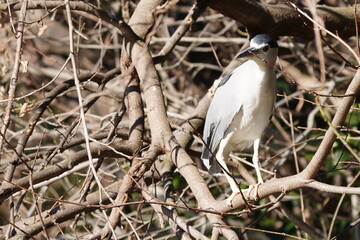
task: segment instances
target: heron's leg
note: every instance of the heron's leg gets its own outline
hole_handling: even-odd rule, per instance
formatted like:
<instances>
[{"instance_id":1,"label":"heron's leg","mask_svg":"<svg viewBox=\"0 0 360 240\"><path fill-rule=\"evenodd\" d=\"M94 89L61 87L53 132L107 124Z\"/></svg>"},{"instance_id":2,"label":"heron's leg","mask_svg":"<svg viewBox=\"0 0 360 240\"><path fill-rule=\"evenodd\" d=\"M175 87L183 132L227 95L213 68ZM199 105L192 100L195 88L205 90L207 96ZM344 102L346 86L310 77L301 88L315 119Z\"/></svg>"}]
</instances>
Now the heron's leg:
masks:
<instances>
[{"instance_id":1,"label":"heron's leg","mask_svg":"<svg viewBox=\"0 0 360 240\"><path fill-rule=\"evenodd\" d=\"M255 201L258 197L258 189L259 185L263 183L263 181L260 170L259 160L259 156L258 154L260 142L260 138L259 138L255 140L253 146L254 152L252 160L256 171L257 177L257 181L258 183L254 185L250 185L247 193L247 197L249 197L252 189L255 189L254 196Z\"/></svg>"},{"instance_id":2,"label":"heron's leg","mask_svg":"<svg viewBox=\"0 0 360 240\"><path fill-rule=\"evenodd\" d=\"M225 176L232 190L232 192L240 192L240 190L238 184L232 176L228 174L231 174L226 164L224 157L222 155L220 156L219 157L217 153L217 157L216 155L219 164L221 165L223 170L225 174Z\"/></svg>"},{"instance_id":3,"label":"heron's leg","mask_svg":"<svg viewBox=\"0 0 360 240\"><path fill-rule=\"evenodd\" d=\"M237 183L231 175L231 174L227 166L225 161L229 158L230 153L229 148L230 140L233 135L234 132L232 132L228 134L220 141L218 149L216 156L216 158L219 164L220 164L227 179L233 192L238 192L240 191L239 187Z\"/></svg>"},{"instance_id":4,"label":"heron's leg","mask_svg":"<svg viewBox=\"0 0 360 240\"><path fill-rule=\"evenodd\" d=\"M232 204L234 197L240 193L240 190L238 185L234 178L230 175L228 175L232 173L230 173L225 161L224 157L221 152L221 154L216 155L218 162L222 167L224 172L225 172L225 176L227 180L228 181L232 191L232 194L227 198L226 203L230 208L233 208L233 204ZM219 153L219 151L217 152Z\"/></svg>"},{"instance_id":5,"label":"heron's leg","mask_svg":"<svg viewBox=\"0 0 360 240\"><path fill-rule=\"evenodd\" d=\"M253 145L254 151L253 157L252 160L256 171L258 183L263 183L263 180L260 171L259 158L259 154L258 154L260 142L260 138L259 138L255 140Z\"/></svg>"},{"instance_id":6,"label":"heron's leg","mask_svg":"<svg viewBox=\"0 0 360 240\"><path fill-rule=\"evenodd\" d=\"M228 150L229 148L229 141L234 133L230 133L224 138L220 141L219 147L216 156L216 158L218 162L221 166L225 175L226 178L232 190L232 194L231 195L227 200L227 205L232 208L232 203L233 199L240 191L238 183L235 180L232 176L226 164L225 160L229 158L230 151Z\"/></svg>"}]
</instances>

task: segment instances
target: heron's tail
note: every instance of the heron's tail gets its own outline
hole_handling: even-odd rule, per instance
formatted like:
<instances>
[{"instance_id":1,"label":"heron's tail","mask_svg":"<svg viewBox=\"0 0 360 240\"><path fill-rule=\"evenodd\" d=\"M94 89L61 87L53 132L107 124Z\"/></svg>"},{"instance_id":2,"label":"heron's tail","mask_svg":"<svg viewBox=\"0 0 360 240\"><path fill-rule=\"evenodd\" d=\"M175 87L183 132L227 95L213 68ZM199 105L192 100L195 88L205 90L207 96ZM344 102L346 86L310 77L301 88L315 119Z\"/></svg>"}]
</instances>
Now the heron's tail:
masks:
<instances>
[{"instance_id":1,"label":"heron's tail","mask_svg":"<svg viewBox=\"0 0 360 240\"><path fill-rule=\"evenodd\" d=\"M209 150L205 147L203 147L203 149L201 157L203 163L208 170L209 174L214 175L218 175L216 174L222 173L222 170L218 162L214 158Z\"/></svg>"}]
</instances>

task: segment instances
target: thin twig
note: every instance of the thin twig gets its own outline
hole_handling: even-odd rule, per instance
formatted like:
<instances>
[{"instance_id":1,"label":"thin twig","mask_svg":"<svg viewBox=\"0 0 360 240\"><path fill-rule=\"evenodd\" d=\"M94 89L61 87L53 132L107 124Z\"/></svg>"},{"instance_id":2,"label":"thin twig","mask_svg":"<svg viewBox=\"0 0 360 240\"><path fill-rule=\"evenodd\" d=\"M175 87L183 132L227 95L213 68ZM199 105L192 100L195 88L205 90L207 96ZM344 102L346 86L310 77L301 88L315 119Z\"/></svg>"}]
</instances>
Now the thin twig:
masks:
<instances>
[{"instance_id":1,"label":"thin twig","mask_svg":"<svg viewBox=\"0 0 360 240\"><path fill-rule=\"evenodd\" d=\"M11 120L11 112L13 108L13 100L14 98L18 80L18 76L21 62L22 50L25 21L28 1L24 0L22 3L20 12L19 17L17 29L14 36L17 40L16 51L14 63L13 70L10 81L10 87L8 93L8 97L10 100L7 105L4 118L3 123L1 130L2 135L5 136L6 132ZM0 157L3 153L4 137L0 136ZM7 173L7 179L11 179L12 174Z\"/></svg>"}]
</instances>

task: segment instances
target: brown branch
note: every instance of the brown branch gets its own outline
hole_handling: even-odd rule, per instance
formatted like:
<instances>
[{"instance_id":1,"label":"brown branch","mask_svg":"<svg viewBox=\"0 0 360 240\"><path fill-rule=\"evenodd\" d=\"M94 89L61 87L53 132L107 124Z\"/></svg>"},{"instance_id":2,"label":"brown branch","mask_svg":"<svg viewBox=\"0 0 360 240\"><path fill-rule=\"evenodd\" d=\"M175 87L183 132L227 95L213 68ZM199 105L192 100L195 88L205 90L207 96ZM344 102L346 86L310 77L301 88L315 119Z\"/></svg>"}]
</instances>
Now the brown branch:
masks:
<instances>
[{"instance_id":1,"label":"brown branch","mask_svg":"<svg viewBox=\"0 0 360 240\"><path fill-rule=\"evenodd\" d=\"M133 146L133 151L134 155L139 151L142 146L144 130L144 108L140 92L140 83L139 79L135 76L129 74L130 81L124 93L125 97L125 102L126 108L129 114L129 134L128 132L129 140L129 144Z\"/></svg>"},{"instance_id":2,"label":"brown branch","mask_svg":"<svg viewBox=\"0 0 360 240\"><path fill-rule=\"evenodd\" d=\"M350 230L356 226L360 224L360 218L356 220L349 224L344 230L344 231L341 232L332 238L330 239L333 240L339 240L343 239L342 236Z\"/></svg>"},{"instance_id":3,"label":"brown branch","mask_svg":"<svg viewBox=\"0 0 360 240\"><path fill-rule=\"evenodd\" d=\"M319 182L312 180L314 181L310 181L303 187L307 187L319 190L319 191L331 193L344 194L355 194L360 195L360 187L351 187L347 186L347 187L340 186L336 186Z\"/></svg>"},{"instance_id":4,"label":"brown branch","mask_svg":"<svg viewBox=\"0 0 360 240\"><path fill-rule=\"evenodd\" d=\"M33 184L36 184L46 180L48 180L61 174L71 169L78 164L82 162L87 160L87 155L86 150L81 150L71 155L65 160L58 164L49 166L40 171L33 173L32 180L33 178ZM93 158L102 157L122 157L122 155L115 152L107 146L101 145L97 143L91 143L92 150L91 148ZM0 202L2 202L14 193L19 191L22 189L19 189L13 185L7 183L3 183L0 192ZM131 148L129 149L126 144L122 141L115 141L112 146L115 150L121 152L125 154L131 154ZM13 183L22 187L27 188L29 187L29 177L27 176L13 181Z\"/></svg>"},{"instance_id":5,"label":"brown branch","mask_svg":"<svg viewBox=\"0 0 360 240\"><path fill-rule=\"evenodd\" d=\"M160 153L158 148L150 147L150 149L145 153L144 158L145 160L133 165L130 170L126 174L120 187L118 193L114 202L117 205L121 205L128 201L128 196L133 190L137 185L138 181L142 178L145 173L152 165ZM111 237L111 233L110 229L115 228L118 222L120 221L121 213L123 206L119 207L113 209L109 217L110 222L106 225L101 233L101 239L106 239ZM98 234L97 236L95 239L98 239Z\"/></svg>"},{"instance_id":6,"label":"brown branch","mask_svg":"<svg viewBox=\"0 0 360 240\"><path fill-rule=\"evenodd\" d=\"M207 6L203 1L198 0L197 3L192 8L181 24L172 35L169 41L167 41L163 47L159 52L154 59L155 62L163 62L163 61L168 54L172 52L176 45L180 40L188 31L190 27L205 10Z\"/></svg>"},{"instance_id":7,"label":"brown branch","mask_svg":"<svg viewBox=\"0 0 360 240\"><path fill-rule=\"evenodd\" d=\"M301 219L284 205L283 203L279 202L278 205L279 203L281 213L298 227L303 231L310 235L313 239L318 240L323 240L324 238L321 234L316 231L314 227L309 225ZM274 197L269 197L272 198Z\"/></svg>"},{"instance_id":8,"label":"brown branch","mask_svg":"<svg viewBox=\"0 0 360 240\"><path fill-rule=\"evenodd\" d=\"M146 45L142 42L138 41L135 43L128 43L126 48L128 53L131 57L141 82L141 86L144 93L144 96L148 111L148 120L150 125L150 129L152 137L152 145L154 149L165 150L169 154L181 173L186 179L203 209L209 206L214 206L216 202L203 179L194 165L191 159L180 146L173 135L166 115L166 111L163 94L156 70L153 64L151 56ZM224 229L223 232L225 237L237 239L236 235L231 229ZM220 217L209 214L208 217L213 224L222 224Z\"/></svg>"},{"instance_id":9,"label":"brown branch","mask_svg":"<svg viewBox=\"0 0 360 240\"><path fill-rule=\"evenodd\" d=\"M128 52L123 51L121 61L123 71L130 73L126 76L130 81L130 83L125 94L127 95L126 101L128 108L132 126L130 126L129 138L129 142L137 146L138 150L141 145L143 130L143 106L140 94L139 80L134 68L133 68L131 56ZM129 27L134 34L137 34L139 37L144 38L154 22L154 10L163 2L159 0L154 1L152 0L141 0L138 4L134 12L129 21ZM122 203L127 201L128 195L135 186L136 182L134 179L140 179L150 167L153 163L142 166L140 173L136 176L130 172L126 175L122 186L115 201L116 204ZM120 220L122 209L113 209L109 217L109 221L101 232L101 239L111 239L111 230L117 226ZM152 142L149 150L146 155L146 158L150 158L152 162L156 159L160 151L159 146L154 145L154 137L152 134ZM127 38L123 48L125 49L126 45L137 44L134 38ZM138 161L135 158L132 164L133 168L137 165Z\"/></svg>"},{"instance_id":10,"label":"brown branch","mask_svg":"<svg viewBox=\"0 0 360 240\"><path fill-rule=\"evenodd\" d=\"M166 115L166 111L164 103L164 99L160 83L150 55L145 45L141 44L135 44L130 49L132 59L141 81L145 99L149 111L148 114L149 123L151 128L151 133L153 137L153 144L165 150L178 168L182 176L184 176L199 203L200 207L206 209L210 206L215 209L217 208L218 202L214 199L205 182L192 160L179 144L173 135ZM218 216L214 216L208 213L208 218L212 224L222 224L222 219ZM236 234L230 229L223 229L223 233L225 237L237 239Z\"/></svg>"},{"instance_id":11,"label":"brown branch","mask_svg":"<svg viewBox=\"0 0 360 240\"><path fill-rule=\"evenodd\" d=\"M91 14L95 16L112 25L121 31L127 39L134 41L138 40L139 38L126 23L120 20L114 16L107 12L89 3L78 1L69 1L70 9L73 10L83 11ZM30 1L28 4L27 9L52 9L50 8L64 9L66 4L62 1L51 1L47 2L41 1ZM19 11L21 7L21 3L17 2L10 4L10 11ZM8 12L8 4L3 2L0 6L0 11L4 12Z\"/></svg>"},{"instance_id":12,"label":"brown branch","mask_svg":"<svg viewBox=\"0 0 360 240\"><path fill-rule=\"evenodd\" d=\"M80 120L80 116L77 116L76 118L66 130L66 131L63 135L63 137L60 142L56 147L52 149L47 152L47 157L46 155L45 160L48 164L58 153L61 153L71 146L68 144L69 138L75 128L79 124ZM100 94L95 94L95 96L91 97L88 101L84 101L83 105L84 113L87 113L88 111L97 101L100 98L101 94L100 92L103 91L103 87L105 86L105 83L102 83L98 89L97 92ZM85 142L85 139L83 137L82 142Z\"/></svg>"},{"instance_id":13,"label":"brown branch","mask_svg":"<svg viewBox=\"0 0 360 240\"><path fill-rule=\"evenodd\" d=\"M99 203L100 201L104 204L110 203L110 200L104 196L101 200L98 192L94 192L87 197L86 201L81 204L77 205L67 206L56 206L53 210L49 212L47 211L43 212L44 224L45 227L49 228L55 225L55 223L60 223L74 218L77 214L91 212L99 208ZM26 229L25 237L34 236L40 232L41 232L43 226L41 221L34 222L34 218L30 217L24 221L18 222L16 224L18 228L22 229ZM114 183L107 187L106 190L111 198L115 197L120 186L122 181L121 180ZM22 234L20 233L9 239L18 239Z\"/></svg>"},{"instance_id":14,"label":"brown branch","mask_svg":"<svg viewBox=\"0 0 360 240\"><path fill-rule=\"evenodd\" d=\"M156 204L152 204L154 210L168 217L170 221L172 221L185 232L189 234L191 236L196 239L209 239L190 225L187 224L182 217L178 215L177 211L174 211L173 209L166 206ZM146 190L142 190L141 192L145 199L149 202L156 200L153 196L149 194L150 193Z\"/></svg>"},{"instance_id":15,"label":"brown branch","mask_svg":"<svg viewBox=\"0 0 360 240\"><path fill-rule=\"evenodd\" d=\"M53 147L46 151L39 152L33 153L27 155L27 159L24 159L25 163L27 160L39 158L40 159L44 159L44 161L47 161L47 157L49 152L53 152L56 149L60 149L58 150L59 152L57 153L61 153L65 151L74 147L80 146L81 144L85 143L85 141L84 137L78 137L80 138L73 139L69 142L65 143L62 148L58 148L58 146ZM126 132L120 129L116 131L110 133L114 135L112 138L112 140L115 135L118 139L128 140L128 136ZM103 131L105 132L101 132L94 134L91 135L91 138L97 140L102 140L107 138L109 134L109 131ZM130 160L130 155L128 157ZM146 139L147 141L150 139Z\"/></svg>"},{"instance_id":16,"label":"brown branch","mask_svg":"<svg viewBox=\"0 0 360 240\"><path fill-rule=\"evenodd\" d=\"M51 103L57 96L70 88L74 86L74 80L70 79L55 87L39 105L36 109L35 112L30 119L23 133L18 142L16 149L16 153L21 154L25 148L28 141L30 137L33 132L36 125L40 118ZM81 75L78 79L82 82L90 80L101 83L101 82L105 83L115 76L115 75L120 73L119 69L115 69L111 71L104 75L97 73L90 73ZM5 179L11 180L16 167L19 161L18 155L14 154L11 160L9 165L6 170L5 175Z\"/></svg>"},{"instance_id":17,"label":"brown branch","mask_svg":"<svg viewBox=\"0 0 360 240\"><path fill-rule=\"evenodd\" d=\"M13 70L12 75L10 81L10 86L8 96L10 100L7 104L4 118L3 123L1 130L0 143L0 156L2 156L3 152L4 138L11 120L11 112L13 108L13 100L15 96L15 92L18 80L19 68L20 68L22 52L23 40L26 13L28 1L24 0L20 5L19 3L20 11L20 16L18 22L18 26L15 34L15 38L17 38L16 52L15 57ZM12 175L7 174L6 179L10 180ZM7 3L4 4L7 5Z\"/></svg>"},{"instance_id":18,"label":"brown branch","mask_svg":"<svg viewBox=\"0 0 360 240\"><path fill-rule=\"evenodd\" d=\"M314 32L312 28L312 23L305 19L301 18L295 10L285 5L278 4L274 5L264 5L254 1L248 0L226 0L222 1L216 0L208 0L208 6L235 20L246 26L251 36L261 33L268 33L274 36L293 36L300 37L304 39L312 39L314 36ZM323 21L327 29L343 38L347 38L355 35L354 11L354 7L337 7L321 6L316 9L317 14ZM358 25L360 16L359 11L357 11L357 15ZM305 12L310 13L309 10L304 9Z\"/></svg>"},{"instance_id":19,"label":"brown branch","mask_svg":"<svg viewBox=\"0 0 360 240\"><path fill-rule=\"evenodd\" d=\"M135 157L140 149L142 145L143 132L144 126L143 127L144 118L143 107L141 98L139 90L139 84L138 79L132 78L127 86L125 90L124 97L125 101L122 105L120 111L124 115L126 108L129 113L129 126L128 141L127 148L130 149L132 159L131 160L135 161ZM89 171L85 181L81 192L83 193L81 199L85 198L87 193L90 188L90 185L93 180L93 172ZM109 144L110 143L116 130L116 128L122 118L120 117L112 128L108 134L105 144ZM100 157L98 162L96 166L96 171L100 168L103 162L104 158Z\"/></svg>"},{"instance_id":20,"label":"brown branch","mask_svg":"<svg viewBox=\"0 0 360 240\"><path fill-rule=\"evenodd\" d=\"M310 162L304 170L299 174L306 179L310 179L314 178L322 166L332 147L336 139L336 135L332 129L329 127L325 134L324 138L315 154ZM338 109L332 121L332 125L336 127L337 131L343 125L347 115L356 97L360 92L360 70L358 70L353 78L350 83L347 89L345 94L352 95L341 100L338 106Z\"/></svg>"},{"instance_id":21,"label":"brown branch","mask_svg":"<svg viewBox=\"0 0 360 240\"><path fill-rule=\"evenodd\" d=\"M131 166L136 167L139 162L135 157L142 145L143 130L144 126L143 125L144 117L142 101L140 95L139 82L137 78L130 76L131 80L125 92L126 98L126 102L127 108L129 112L130 123L129 130L129 145L132 149L134 158ZM137 173L135 174L133 170L130 170L124 179L123 184L119 191L117 197L114 202L117 204L125 203L128 199L128 195L133 189L136 185L136 179L140 179L151 165L150 163L148 168L144 168L143 172ZM118 209L113 209L109 217L109 222L103 229L101 235L101 239L110 238L111 236L111 228L115 228L119 221L120 221L122 208L116 208ZM158 153L149 151L155 155L150 157L153 162L156 158ZM111 227L108 225L111 224ZM142 167L138 167L139 169Z\"/></svg>"}]
</instances>

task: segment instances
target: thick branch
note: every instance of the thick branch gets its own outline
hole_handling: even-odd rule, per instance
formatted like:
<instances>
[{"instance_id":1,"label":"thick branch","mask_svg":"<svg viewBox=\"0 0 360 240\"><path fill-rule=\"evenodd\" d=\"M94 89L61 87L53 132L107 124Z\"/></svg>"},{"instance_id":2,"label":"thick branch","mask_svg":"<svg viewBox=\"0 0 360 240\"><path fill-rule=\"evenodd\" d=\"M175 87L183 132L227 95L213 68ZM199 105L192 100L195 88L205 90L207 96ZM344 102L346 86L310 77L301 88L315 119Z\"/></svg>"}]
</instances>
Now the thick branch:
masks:
<instances>
[{"instance_id":1,"label":"thick branch","mask_svg":"<svg viewBox=\"0 0 360 240\"><path fill-rule=\"evenodd\" d=\"M251 0L208 0L208 6L235 20L247 27L251 36L265 32L273 35L274 36L296 36L305 39L310 39L314 37L313 24L303 18L300 17L296 10L286 5L282 5L278 4L274 5L263 5ZM317 8L317 14L324 22L327 29L343 38L347 38L355 35L354 8L352 7L336 7L322 6ZM360 7L358 7L357 15L358 23L360 25ZM310 14L310 11L306 9L301 9Z\"/></svg>"},{"instance_id":2,"label":"thick branch","mask_svg":"<svg viewBox=\"0 0 360 240\"><path fill-rule=\"evenodd\" d=\"M112 25L118 29L123 33L125 38L135 40L139 38L126 23L120 20L116 17L112 15L108 12L101 9L89 3L78 1L69 1L69 5L72 10L76 10L86 12L91 14L108 23ZM52 9L64 9L66 4L62 1L32 1L28 3L27 9L49 9L49 11ZM21 2L18 2L10 4L10 11L19 11L21 7ZM3 2L0 6L0 11L4 12L8 11L8 4Z\"/></svg>"}]
</instances>

